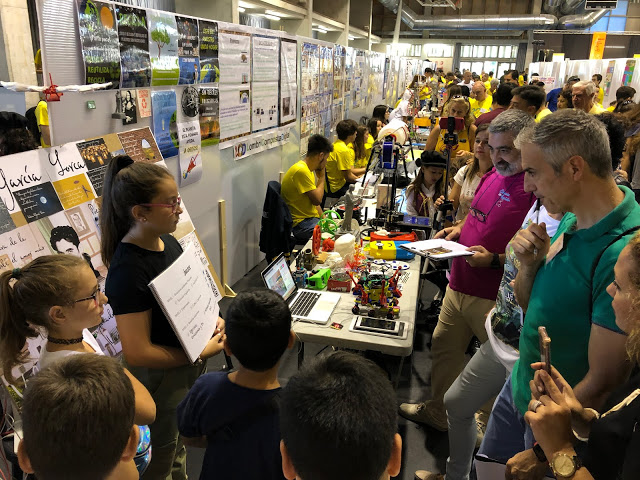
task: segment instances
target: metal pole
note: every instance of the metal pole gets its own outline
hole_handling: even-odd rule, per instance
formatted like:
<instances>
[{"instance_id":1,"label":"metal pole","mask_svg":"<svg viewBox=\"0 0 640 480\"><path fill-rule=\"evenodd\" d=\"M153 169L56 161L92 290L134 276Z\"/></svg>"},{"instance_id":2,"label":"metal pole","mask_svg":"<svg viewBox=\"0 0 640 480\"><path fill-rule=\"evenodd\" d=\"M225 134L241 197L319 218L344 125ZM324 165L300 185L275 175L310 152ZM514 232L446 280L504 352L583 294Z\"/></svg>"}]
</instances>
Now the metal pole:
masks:
<instances>
[{"instance_id":1,"label":"metal pole","mask_svg":"<svg viewBox=\"0 0 640 480\"><path fill-rule=\"evenodd\" d=\"M400 24L401 26L402 12L403 4L402 0L399 0L396 20L393 39L393 43L396 44L399 42Z\"/></svg>"}]
</instances>

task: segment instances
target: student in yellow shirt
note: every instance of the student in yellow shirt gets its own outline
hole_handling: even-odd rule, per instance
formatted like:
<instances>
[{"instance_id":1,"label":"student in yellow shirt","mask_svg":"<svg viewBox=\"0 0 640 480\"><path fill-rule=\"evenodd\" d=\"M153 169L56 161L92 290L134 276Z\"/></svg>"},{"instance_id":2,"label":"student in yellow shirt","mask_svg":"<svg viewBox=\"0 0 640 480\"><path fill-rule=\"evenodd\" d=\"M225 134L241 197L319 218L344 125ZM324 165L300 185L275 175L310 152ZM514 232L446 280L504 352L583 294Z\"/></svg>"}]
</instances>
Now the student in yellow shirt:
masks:
<instances>
[{"instance_id":1,"label":"student in yellow shirt","mask_svg":"<svg viewBox=\"0 0 640 480\"><path fill-rule=\"evenodd\" d=\"M35 114L39 129L41 134L41 138L40 140L41 146L46 148L51 146L51 142L49 124L48 110L48 106L43 94L41 94L40 100L36 107Z\"/></svg>"},{"instance_id":2,"label":"student in yellow shirt","mask_svg":"<svg viewBox=\"0 0 640 480\"><path fill-rule=\"evenodd\" d=\"M314 228L322 214L321 204L324 196L325 178L325 170L328 157L333 150L331 142L322 135L312 135L309 139L306 157L290 167L283 177L281 188L281 195L288 206L293 220L293 233L298 243L306 243L313 233Z\"/></svg>"},{"instance_id":3,"label":"student in yellow shirt","mask_svg":"<svg viewBox=\"0 0 640 480\"><path fill-rule=\"evenodd\" d=\"M367 127L363 125L358 125L357 130L356 137L353 143L348 146L354 151L354 159L353 169L366 169L369 157L367 154L367 140L370 136ZM371 148L369 147L369 153Z\"/></svg>"},{"instance_id":4,"label":"student in yellow shirt","mask_svg":"<svg viewBox=\"0 0 640 480\"><path fill-rule=\"evenodd\" d=\"M488 95L487 91L483 82L477 81L472 85L471 92L473 98L470 99L471 111L475 118L479 117L482 114L491 111L493 100L491 95Z\"/></svg>"},{"instance_id":5,"label":"student in yellow shirt","mask_svg":"<svg viewBox=\"0 0 640 480\"><path fill-rule=\"evenodd\" d=\"M349 119L340 121L336 127L336 131L338 138L333 145L333 151L329 156L326 167L325 197L340 198L348 189L349 184L354 183L364 172L364 168L359 169L353 168L355 161L355 155L353 149L348 148L348 144L352 143L356 137L358 125L354 120Z\"/></svg>"},{"instance_id":6,"label":"student in yellow shirt","mask_svg":"<svg viewBox=\"0 0 640 480\"><path fill-rule=\"evenodd\" d=\"M602 105L602 104L604 97L604 92L600 85L600 84L602 80L602 75L600 74L596 74L592 75L592 81L596 86L598 90L596 99L598 104Z\"/></svg>"},{"instance_id":7,"label":"student in yellow shirt","mask_svg":"<svg viewBox=\"0 0 640 480\"><path fill-rule=\"evenodd\" d=\"M483 72L481 76L481 80L485 86L485 87L488 93L491 89L491 85L489 76L487 73Z\"/></svg>"}]
</instances>

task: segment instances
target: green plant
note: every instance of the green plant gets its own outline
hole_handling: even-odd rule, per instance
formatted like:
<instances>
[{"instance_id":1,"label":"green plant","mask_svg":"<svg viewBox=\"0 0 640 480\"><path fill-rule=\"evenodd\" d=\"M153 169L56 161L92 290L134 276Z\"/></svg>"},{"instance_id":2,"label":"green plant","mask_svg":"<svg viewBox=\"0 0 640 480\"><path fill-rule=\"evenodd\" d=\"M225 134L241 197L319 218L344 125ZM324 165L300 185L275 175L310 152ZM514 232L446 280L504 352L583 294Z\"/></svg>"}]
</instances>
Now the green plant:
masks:
<instances>
[{"instance_id":1,"label":"green plant","mask_svg":"<svg viewBox=\"0 0 640 480\"><path fill-rule=\"evenodd\" d=\"M151 32L151 38L158 46L159 51L158 58L160 58L161 50L164 46L170 42L170 38L165 28L160 26Z\"/></svg>"}]
</instances>

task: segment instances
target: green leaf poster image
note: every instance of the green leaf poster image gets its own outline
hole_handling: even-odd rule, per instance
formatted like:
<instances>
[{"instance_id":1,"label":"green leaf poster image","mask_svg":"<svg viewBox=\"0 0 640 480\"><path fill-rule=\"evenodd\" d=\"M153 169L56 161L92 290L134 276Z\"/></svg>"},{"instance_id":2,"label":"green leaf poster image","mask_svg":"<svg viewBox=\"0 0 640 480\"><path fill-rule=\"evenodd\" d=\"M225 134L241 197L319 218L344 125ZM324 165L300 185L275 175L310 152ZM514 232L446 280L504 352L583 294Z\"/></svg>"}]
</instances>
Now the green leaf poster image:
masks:
<instances>
[{"instance_id":1,"label":"green leaf poster image","mask_svg":"<svg viewBox=\"0 0 640 480\"><path fill-rule=\"evenodd\" d=\"M148 10L149 30L149 50L151 57L152 77L151 86L170 85L177 85L179 78L178 39L177 23L174 15L169 14L157 11Z\"/></svg>"},{"instance_id":2,"label":"green leaf poster image","mask_svg":"<svg viewBox=\"0 0 640 480\"><path fill-rule=\"evenodd\" d=\"M78 23L79 35L82 47L82 52L85 68L85 84L113 82L111 88L119 88L120 78L120 52L115 13L111 5L93 0L77 0L78 14Z\"/></svg>"},{"instance_id":3,"label":"green leaf poster image","mask_svg":"<svg viewBox=\"0 0 640 480\"><path fill-rule=\"evenodd\" d=\"M118 33L120 44L121 66L121 88L149 87L151 79L151 68L149 54L148 32L146 14L145 10L117 5L116 10L118 22Z\"/></svg>"},{"instance_id":4,"label":"green leaf poster image","mask_svg":"<svg viewBox=\"0 0 640 480\"><path fill-rule=\"evenodd\" d=\"M218 52L218 24L215 22L211 22L200 20L199 25L200 55L200 83L215 83L219 82L220 76Z\"/></svg>"},{"instance_id":5,"label":"green leaf poster image","mask_svg":"<svg viewBox=\"0 0 640 480\"><path fill-rule=\"evenodd\" d=\"M198 20L184 17L176 17L178 32L178 48L180 75L179 80L179 84L193 84L198 83L199 73L199 47Z\"/></svg>"}]
</instances>

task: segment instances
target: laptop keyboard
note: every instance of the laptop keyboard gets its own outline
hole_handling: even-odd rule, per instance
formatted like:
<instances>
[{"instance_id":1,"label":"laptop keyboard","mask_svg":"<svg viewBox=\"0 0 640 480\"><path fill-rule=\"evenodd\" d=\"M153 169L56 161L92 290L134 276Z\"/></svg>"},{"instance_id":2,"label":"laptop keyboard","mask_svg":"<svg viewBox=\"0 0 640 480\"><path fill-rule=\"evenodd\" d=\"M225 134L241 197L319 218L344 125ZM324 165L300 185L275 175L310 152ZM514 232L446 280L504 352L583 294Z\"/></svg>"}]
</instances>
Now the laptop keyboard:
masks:
<instances>
[{"instance_id":1,"label":"laptop keyboard","mask_svg":"<svg viewBox=\"0 0 640 480\"><path fill-rule=\"evenodd\" d=\"M303 317L307 316L312 309L315 304L320 296L320 293L316 293L307 291L302 291L293 303L290 308L292 315L295 316Z\"/></svg>"}]
</instances>

